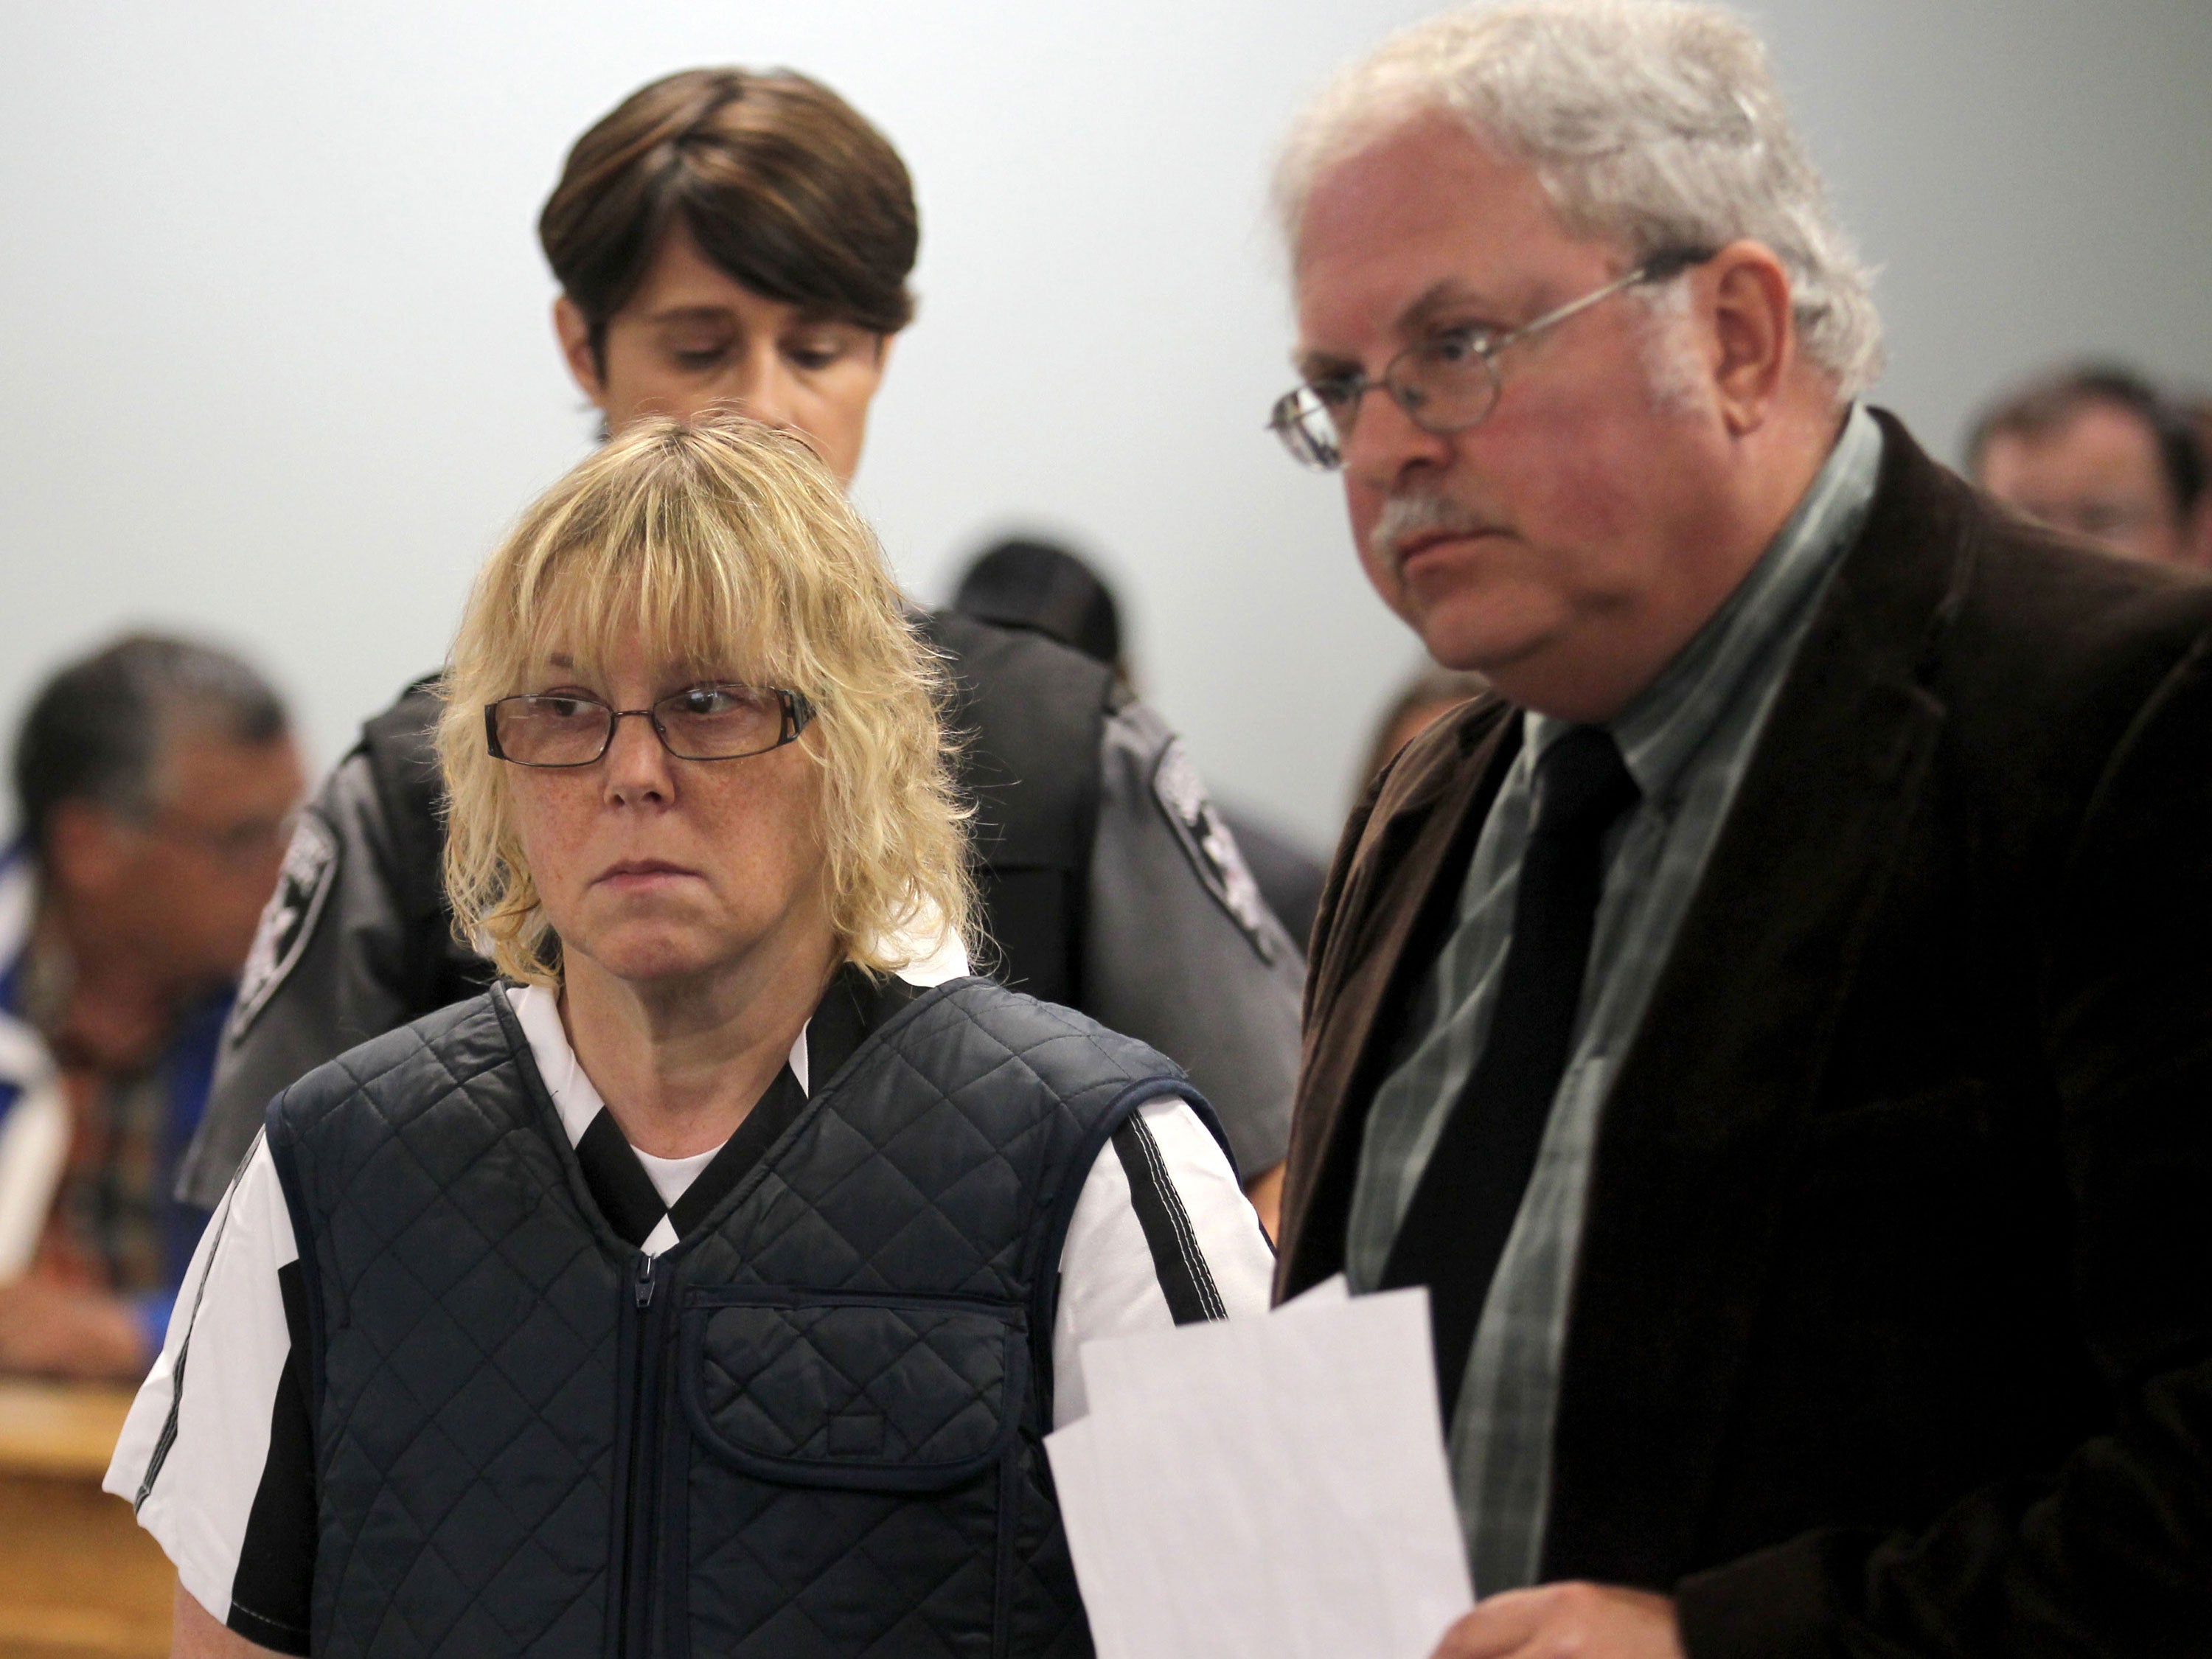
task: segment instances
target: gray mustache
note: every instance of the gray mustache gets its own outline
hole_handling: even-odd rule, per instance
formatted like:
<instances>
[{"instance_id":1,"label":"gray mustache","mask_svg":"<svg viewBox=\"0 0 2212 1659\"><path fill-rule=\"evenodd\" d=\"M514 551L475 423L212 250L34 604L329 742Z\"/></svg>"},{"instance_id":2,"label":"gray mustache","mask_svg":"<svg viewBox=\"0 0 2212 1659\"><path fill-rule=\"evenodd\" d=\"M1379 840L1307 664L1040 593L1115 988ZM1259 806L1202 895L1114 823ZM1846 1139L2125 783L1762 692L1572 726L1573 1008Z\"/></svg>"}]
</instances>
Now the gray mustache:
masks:
<instances>
[{"instance_id":1,"label":"gray mustache","mask_svg":"<svg viewBox=\"0 0 2212 1659\"><path fill-rule=\"evenodd\" d=\"M1370 534L1370 548L1378 554L1395 556L1406 541L1419 536L1438 534L1473 536L1494 529L1495 526L1447 496L1437 495L1401 495L1388 499Z\"/></svg>"}]
</instances>

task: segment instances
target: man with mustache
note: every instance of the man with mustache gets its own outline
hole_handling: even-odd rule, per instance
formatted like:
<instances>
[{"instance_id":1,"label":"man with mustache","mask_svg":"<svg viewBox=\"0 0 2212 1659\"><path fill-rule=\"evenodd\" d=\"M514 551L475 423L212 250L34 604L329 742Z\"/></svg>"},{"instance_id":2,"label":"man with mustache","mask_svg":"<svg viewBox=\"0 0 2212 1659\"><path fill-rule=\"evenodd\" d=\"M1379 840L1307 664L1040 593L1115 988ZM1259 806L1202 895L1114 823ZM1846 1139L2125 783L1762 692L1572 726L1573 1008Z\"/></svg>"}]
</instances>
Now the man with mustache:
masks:
<instances>
[{"instance_id":1,"label":"man with mustache","mask_svg":"<svg viewBox=\"0 0 2212 1659\"><path fill-rule=\"evenodd\" d=\"M2212 591L2025 524L1929 460L1901 424L1863 401L1880 365L1880 322L1752 33L1703 5L1527 0L1417 25L1325 92L1291 138L1279 180L1296 287L1300 383L1273 418L1296 459L1341 471L1359 555L1376 588L1442 664L1486 675L1500 694L1444 717L1385 770L1346 830L1315 938L1277 1292L1346 1271L1356 1291L1426 1286L1449 1455L1480 1601L1439 1655L1773 1656L2203 1652L2212 1627Z\"/></svg>"}]
</instances>

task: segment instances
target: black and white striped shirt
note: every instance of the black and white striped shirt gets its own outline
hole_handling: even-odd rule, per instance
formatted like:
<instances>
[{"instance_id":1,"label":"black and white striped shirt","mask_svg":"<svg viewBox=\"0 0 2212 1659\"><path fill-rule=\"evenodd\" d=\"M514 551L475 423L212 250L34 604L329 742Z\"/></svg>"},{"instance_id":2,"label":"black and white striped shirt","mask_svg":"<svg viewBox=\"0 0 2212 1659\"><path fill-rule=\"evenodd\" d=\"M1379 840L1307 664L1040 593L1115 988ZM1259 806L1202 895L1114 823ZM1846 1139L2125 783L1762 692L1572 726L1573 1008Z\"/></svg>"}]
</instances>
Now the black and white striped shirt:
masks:
<instances>
[{"instance_id":1,"label":"black and white striped shirt","mask_svg":"<svg viewBox=\"0 0 2212 1659\"><path fill-rule=\"evenodd\" d=\"M258 1141L209 1226L187 1276L163 1350L131 1409L104 1486L128 1500L177 1567L183 1588L233 1631L265 1647L305 1654L315 1534L312 1429L307 1387L294 1356L303 1340L304 1310L296 1241L266 1144ZM1145 1104L1102 1152L1086 1179L1065 1243L1053 1342L1055 1423L1070 1422L1086 1410L1079 1352L1083 1343L1205 1318L1261 1314L1268 1304L1273 1256L1218 1143L1184 1101L1171 1096ZM811 1079L829 1077L881 1018L917 992L902 981L870 984L850 970L838 977L762 1100L723 1147L690 1158L655 1158L631 1148L569 1046L553 994L540 988L507 989L593 1199L615 1232L651 1255L668 1249L738 1182L804 1107Z\"/></svg>"}]
</instances>

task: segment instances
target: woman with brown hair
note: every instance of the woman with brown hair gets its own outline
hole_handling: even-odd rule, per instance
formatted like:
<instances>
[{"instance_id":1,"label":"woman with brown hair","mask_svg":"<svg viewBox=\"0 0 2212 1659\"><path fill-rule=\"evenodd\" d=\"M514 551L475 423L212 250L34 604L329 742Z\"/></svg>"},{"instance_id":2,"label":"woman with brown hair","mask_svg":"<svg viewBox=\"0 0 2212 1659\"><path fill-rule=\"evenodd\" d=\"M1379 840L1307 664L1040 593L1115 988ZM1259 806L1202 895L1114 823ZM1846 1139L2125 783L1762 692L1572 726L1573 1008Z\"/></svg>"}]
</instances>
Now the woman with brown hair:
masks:
<instances>
[{"instance_id":1,"label":"woman with brown hair","mask_svg":"<svg viewBox=\"0 0 2212 1659\"><path fill-rule=\"evenodd\" d=\"M636 422L533 506L480 575L453 649L438 740L450 805L446 890L503 982L343 1054L282 1093L196 1259L167 1346L133 1410L108 1478L179 1565L178 1653L1081 1653L1088 1640L1040 1443L1082 1409L1081 1342L1266 1308L1273 1261L1206 1103L1173 1062L1134 1040L964 972L972 908L963 823L937 711L940 667L908 620L872 537L805 443L751 423Z\"/></svg>"}]
</instances>

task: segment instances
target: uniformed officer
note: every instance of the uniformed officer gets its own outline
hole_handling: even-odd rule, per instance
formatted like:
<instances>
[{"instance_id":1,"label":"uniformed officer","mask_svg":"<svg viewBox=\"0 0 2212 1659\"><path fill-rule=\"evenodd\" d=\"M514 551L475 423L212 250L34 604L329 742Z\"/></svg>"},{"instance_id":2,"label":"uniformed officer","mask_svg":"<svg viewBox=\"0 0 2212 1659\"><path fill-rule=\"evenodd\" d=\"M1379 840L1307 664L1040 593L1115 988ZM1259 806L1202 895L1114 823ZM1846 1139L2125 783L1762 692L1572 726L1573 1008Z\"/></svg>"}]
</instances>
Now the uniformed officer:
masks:
<instances>
[{"instance_id":1,"label":"uniformed officer","mask_svg":"<svg viewBox=\"0 0 2212 1659\"><path fill-rule=\"evenodd\" d=\"M541 243L562 288L554 320L568 368L611 430L653 413L687 418L726 406L802 432L842 479L851 480L891 340L909 321L918 219L907 169L885 139L834 93L802 76L723 69L684 71L641 88L580 138L540 220ZM1267 908L1182 748L1155 713L1117 690L1109 670L1048 640L942 613L927 623L956 683L950 726L968 733L959 781L974 803L982 920L1001 978L1146 1041L1183 1064L1218 1109L1255 1201L1271 1227L1297 1058L1300 952ZM302 817L228 1029L205 1119L180 1182L185 1197L213 1206L279 1089L343 1050L479 988L490 966L454 939L439 878L441 791L430 739L440 702L426 680L374 720Z\"/></svg>"}]
</instances>

